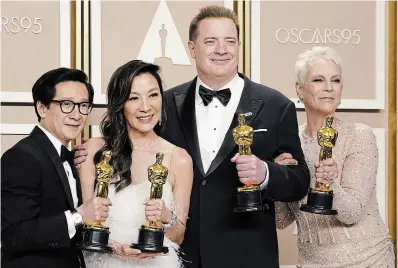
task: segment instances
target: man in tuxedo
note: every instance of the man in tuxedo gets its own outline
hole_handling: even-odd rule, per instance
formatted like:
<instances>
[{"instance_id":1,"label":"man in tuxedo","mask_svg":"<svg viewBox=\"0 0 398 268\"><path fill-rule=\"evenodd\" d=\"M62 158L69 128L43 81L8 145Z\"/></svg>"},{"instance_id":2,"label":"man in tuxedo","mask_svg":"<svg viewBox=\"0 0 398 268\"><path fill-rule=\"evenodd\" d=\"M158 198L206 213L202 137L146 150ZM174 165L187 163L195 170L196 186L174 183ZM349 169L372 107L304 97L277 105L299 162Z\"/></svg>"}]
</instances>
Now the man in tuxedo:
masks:
<instances>
[{"instance_id":1,"label":"man in tuxedo","mask_svg":"<svg viewBox=\"0 0 398 268\"><path fill-rule=\"evenodd\" d=\"M41 76L34 85L32 91L35 109L39 123L30 134L4 153L1 159L1 217L2 267L72 268L77 267L85 267L81 252L77 248L76 243L79 237L79 230L84 221L103 222L108 215L110 200L102 198L94 198L86 203L82 204L81 188L78 174L73 164L73 154L66 148L71 140L76 138L81 132L92 108L94 91L83 71L64 68L60 68L48 72Z\"/></svg>"},{"instance_id":2,"label":"man in tuxedo","mask_svg":"<svg viewBox=\"0 0 398 268\"><path fill-rule=\"evenodd\" d=\"M191 81L166 91L164 96L168 115L164 137L170 142L187 150L194 161L194 180L185 237L180 249L187 268L210 268L219 267L240 268L244 267L257 268L279 268L277 235L275 224L274 201L290 202L302 199L307 193L310 182L310 177L300 144L295 106L290 100L276 90L254 83L242 74L237 72L239 53L239 28L236 16L227 8L216 6L202 8L199 13L191 22L189 32L189 47L191 55L195 60L198 76ZM234 213L233 209L237 204L237 188L245 184L260 185L264 204L270 208L265 211L248 213ZM254 128L254 142L251 147L252 156L238 155L238 148L234 142L232 131L238 124L237 114L252 113L246 119L247 124ZM281 153L290 153L297 161L297 165L283 166L274 163L273 159Z\"/></svg>"},{"instance_id":3,"label":"man in tuxedo","mask_svg":"<svg viewBox=\"0 0 398 268\"><path fill-rule=\"evenodd\" d=\"M242 74L237 72L239 53L239 26L236 16L231 10L217 6L210 6L202 9L190 24L189 35L189 47L191 55L195 60L198 76L191 81L173 88L164 93L164 103L167 113L164 120L166 125L163 137L170 142L187 150L194 161L194 178L189 212L184 240L180 250L186 268L213 268L217 267L240 268L244 267L257 268L279 268L277 238L275 222L274 201L287 202L301 200L307 193L310 183L310 176L300 144L295 106L291 101L279 92L268 87L254 83ZM264 211L248 213L234 213L233 209L237 206L237 188L245 184L259 184L264 204L269 208ZM251 147L252 156L240 155L231 131L238 125L238 115L242 113L252 113L246 119L246 123L254 128L254 142ZM274 163L273 159L282 153L290 153L297 161L297 165L284 166ZM81 147L76 147L75 163L80 164L88 153Z\"/></svg>"}]
</instances>

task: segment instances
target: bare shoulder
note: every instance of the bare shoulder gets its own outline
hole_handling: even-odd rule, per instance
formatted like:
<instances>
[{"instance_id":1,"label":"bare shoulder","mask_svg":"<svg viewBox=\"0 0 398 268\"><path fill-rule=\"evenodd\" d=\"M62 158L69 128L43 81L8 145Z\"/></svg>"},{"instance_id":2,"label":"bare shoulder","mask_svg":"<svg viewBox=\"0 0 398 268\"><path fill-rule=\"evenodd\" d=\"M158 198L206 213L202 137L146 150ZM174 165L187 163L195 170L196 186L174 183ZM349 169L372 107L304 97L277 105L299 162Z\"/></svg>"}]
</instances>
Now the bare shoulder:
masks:
<instances>
[{"instance_id":1,"label":"bare shoulder","mask_svg":"<svg viewBox=\"0 0 398 268\"><path fill-rule=\"evenodd\" d=\"M174 167L178 169L179 168L189 167L192 168L192 159L185 149L178 147L176 147L173 152L171 161L172 161Z\"/></svg>"},{"instance_id":2,"label":"bare shoulder","mask_svg":"<svg viewBox=\"0 0 398 268\"><path fill-rule=\"evenodd\" d=\"M181 165L188 165L188 164L192 165L192 159L191 157L185 149L178 147L177 146L174 150L173 157L173 161L180 164Z\"/></svg>"},{"instance_id":3,"label":"bare shoulder","mask_svg":"<svg viewBox=\"0 0 398 268\"><path fill-rule=\"evenodd\" d=\"M104 139L99 137L89 139L85 144L84 142L84 148L88 151L89 155L90 153L93 154L103 147L104 143L105 143Z\"/></svg>"},{"instance_id":4,"label":"bare shoulder","mask_svg":"<svg viewBox=\"0 0 398 268\"><path fill-rule=\"evenodd\" d=\"M192 185L193 179L193 165L191 157L187 152L186 150L179 147L175 147L171 157L171 165L173 172L175 180L175 182L179 182L176 184L184 185L188 187L188 185Z\"/></svg>"}]
</instances>

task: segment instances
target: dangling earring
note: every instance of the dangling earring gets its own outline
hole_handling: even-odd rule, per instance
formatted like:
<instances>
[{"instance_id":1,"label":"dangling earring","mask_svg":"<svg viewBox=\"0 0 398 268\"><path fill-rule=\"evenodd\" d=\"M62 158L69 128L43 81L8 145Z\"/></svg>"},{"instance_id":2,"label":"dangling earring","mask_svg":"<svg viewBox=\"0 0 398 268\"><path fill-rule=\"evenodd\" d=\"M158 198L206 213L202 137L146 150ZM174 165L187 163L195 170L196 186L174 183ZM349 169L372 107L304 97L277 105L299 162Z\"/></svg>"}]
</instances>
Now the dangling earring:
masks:
<instances>
[{"instance_id":1,"label":"dangling earring","mask_svg":"<svg viewBox=\"0 0 398 268\"><path fill-rule=\"evenodd\" d=\"M162 115L160 113L160 117L158 122L159 124L159 126L161 126L162 120Z\"/></svg>"},{"instance_id":2,"label":"dangling earring","mask_svg":"<svg viewBox=\"0 0 398 268\"><path fill-rule=\"evenodd\" d=\"M304 103L304 100L302 96L300 96L299 99L300 102L303 103Z\"/></svg>"}]
</instances>

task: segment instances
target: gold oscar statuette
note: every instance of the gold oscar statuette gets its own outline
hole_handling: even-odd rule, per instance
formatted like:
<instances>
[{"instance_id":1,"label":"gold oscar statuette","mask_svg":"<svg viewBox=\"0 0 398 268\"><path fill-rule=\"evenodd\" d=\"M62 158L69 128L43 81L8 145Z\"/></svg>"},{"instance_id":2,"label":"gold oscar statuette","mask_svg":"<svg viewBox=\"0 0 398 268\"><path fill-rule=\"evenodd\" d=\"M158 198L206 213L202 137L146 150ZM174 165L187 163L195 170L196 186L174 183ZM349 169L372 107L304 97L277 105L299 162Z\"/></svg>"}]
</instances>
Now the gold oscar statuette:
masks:
<instances>
[{"instance_id":1,"label":"gold oscar statuette","mask_svg":"<svg viewBox=\"0 0 398 268\"><path fill-rule=\"evenodd\" d=\"M83 229L83 240L80 246L81 249L91 251L107 253L112 252L112 248L108 246L109 234L109 227L104 225L100 222L85 222ZM101 161L95 166L96 172L96 185L94 195L94 197L108 198L109 188L110 182L114 175L114 169L109 163L112 155L111 151L103 151L101 157Z\"/></svg>"},{"instance_id":2,"label":"gold oscar statuette","mask_svg":"<svg viewBox=\"0 0 398 268\"><path fill-rule=\"evenodd\" d=\"M308 193L307 204L303 204L300 209L303 211L311 213L327 215L336 215L338 211L332 209L333 203L333 192L330 188L330 185L315 181L314 187L311 187ZM332 158L332 151L333 147L335 147L338 136L338 132L332 126L334 117L330 116L327 116L325 126L319 129L317 133L317 138L319 146L320 144L319 162Z\"/></svg>"},{"instance_id":3,"label":"gold oscar statuette","mask_svg":"<svg viewBox=\"0 0 398 268\"><path fill-rule=\"evenodd\" d=\"M160 252L167 253L169 248L163 246L164 238L164 229L159 221L151 221L146 225L142 225L139 231L138 243L133 243L129 246L132 248L138 249L143 252L162 253ZM160 152L156 154L156 160L154 164L148 167L148 179L151 184L149 200L162 199L163 188L164 183L165 184L168 174L168 170L162 163L164 157L163 153Z\"/></svg>"},{"instance_id":4,"label":"gold oscar statuette","mask_svg":"<svg viewBox=\"0 0 398 268\"><path fill-rule=\"evenodd\" d=\"M262 200L261 193L259 185L249 184L245 184L244 186L237 189L237 195L238 205L232 210L235 212L248 212L264 210L265 206L262 204ZM232 134L235 142L238 146L238 151L240 155L251 155L251 146L253 142L254 131L252 127L246 124L245 117L251 113L246 114L239 114L238 119L239 125L233 129Z\"/></svg>"}]
</instances>

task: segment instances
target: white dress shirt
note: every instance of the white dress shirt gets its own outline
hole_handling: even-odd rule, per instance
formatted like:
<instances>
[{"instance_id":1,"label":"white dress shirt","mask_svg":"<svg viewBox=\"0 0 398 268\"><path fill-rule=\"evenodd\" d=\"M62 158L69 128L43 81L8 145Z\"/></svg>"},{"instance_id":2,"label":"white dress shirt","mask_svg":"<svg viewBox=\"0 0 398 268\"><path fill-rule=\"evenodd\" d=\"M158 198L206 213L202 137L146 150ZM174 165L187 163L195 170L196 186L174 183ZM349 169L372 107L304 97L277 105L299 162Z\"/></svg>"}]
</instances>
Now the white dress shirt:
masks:
<instances>
[{"instance_id":1,"label":"white dress shirt","mask_svg":"<svg viewBox=\"0 0 398 268\"><path fill-rule=\"evenodd\" d=\"M76 208L78 204L78 199L76 187L76 180L73 175L72 170L68 162L66 160L63 164L66 173L68 178L69 185L70 187L73 200L74 207ZM54 146L60 157L61 153L62 142L57 139L57 138L44 128L40 125L37 126L46 134L46 135ZM69 237L72 238L76 233L76 229L72 219L71 213L68 209L65 213L67 221Z\"/></svg>"},{"instance_id":2,"label":"white dress shirt","mask_svg":"<svg viewBox=\"0 0 398 268\"><path fill-rule=\"evenodd\" d=\"M202 162L205 174L206 173L218 152L229 129L241 98L244 86L244 80L237 74L229 83L217 90L228 88L231 90L231 99L225 107L215 96L213 99L207 106L205 106L202 99L199 94L199 87L201 85L211 90L214 90L203 83L198 76L197 81L195 95L195 102L196 120L199 144ZM264 162L266 169L266 177L264 181L259 187L263 190L267 185L269 176L268 171L268 165Z\"/></svg>"}]
</instances>

